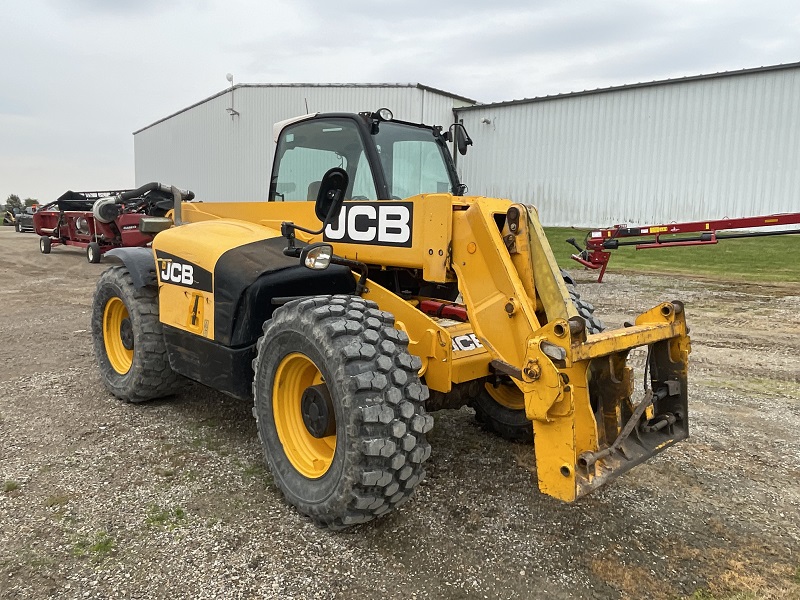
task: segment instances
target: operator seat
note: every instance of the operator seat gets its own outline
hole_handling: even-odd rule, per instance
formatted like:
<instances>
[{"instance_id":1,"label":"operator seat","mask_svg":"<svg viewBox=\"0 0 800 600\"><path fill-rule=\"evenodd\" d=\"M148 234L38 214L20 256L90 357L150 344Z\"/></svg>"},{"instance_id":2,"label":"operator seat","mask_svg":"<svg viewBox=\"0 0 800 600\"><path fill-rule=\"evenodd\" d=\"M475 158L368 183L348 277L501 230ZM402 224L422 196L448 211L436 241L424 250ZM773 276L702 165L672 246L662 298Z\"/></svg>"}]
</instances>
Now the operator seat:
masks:
<instances>
[{"instance_id":1,"label":"operator seat","mask_svg":"<svg viewBox=\"0 0 800 600\"><path fill-rule=\"evenodd\" d=\"M321 185L321 181L314 181L309 184L308 189L307 200L311 200L316 201L319 191Z\"/></svg>"}]
</instances>

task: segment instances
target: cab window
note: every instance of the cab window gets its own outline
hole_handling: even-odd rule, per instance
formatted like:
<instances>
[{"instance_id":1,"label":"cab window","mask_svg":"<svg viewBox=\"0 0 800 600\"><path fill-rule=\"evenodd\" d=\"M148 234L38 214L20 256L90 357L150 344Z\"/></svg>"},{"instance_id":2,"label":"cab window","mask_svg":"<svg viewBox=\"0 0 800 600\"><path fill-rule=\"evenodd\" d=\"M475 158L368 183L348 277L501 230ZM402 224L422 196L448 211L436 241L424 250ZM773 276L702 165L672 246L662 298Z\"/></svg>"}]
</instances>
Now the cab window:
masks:
<instances>
[{"instance_id":1,"label":"cab window","mask_svg":"<svg viewBox=\"0 0 800 600\"><path fill-rule=\"evenodd\" d=\"M343 168L348 174L351 184L346 197L350 199L378 199L373 177L366 158L363 145L355 123L348 119L321 119L298 123L284 129L278 143L270 190L269 201L301 201L316 200L320 183L324 174L333 167Z\"/></svg>"}]
</instances>

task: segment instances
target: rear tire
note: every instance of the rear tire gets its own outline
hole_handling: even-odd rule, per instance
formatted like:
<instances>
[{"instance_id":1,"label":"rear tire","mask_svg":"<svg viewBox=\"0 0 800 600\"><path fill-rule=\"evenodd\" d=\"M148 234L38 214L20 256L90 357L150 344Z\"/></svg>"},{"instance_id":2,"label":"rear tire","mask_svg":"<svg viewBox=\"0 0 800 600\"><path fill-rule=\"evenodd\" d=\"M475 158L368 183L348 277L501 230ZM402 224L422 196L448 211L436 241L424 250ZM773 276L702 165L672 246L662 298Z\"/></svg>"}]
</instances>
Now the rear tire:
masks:
<instances>
[{"instance_id":1,"label":"rear tire","mask_svg":"<svg viewBox=\"0 0 800 600\"><path fill-rule=\"evenodd\" d=\"M340 295L314 297L291 302L276 310L272 319L265 324L254 364L254 415L268 466L287 501L324 528L339 529L371 520L385 514L408 499L425 474L422 464L431 454L425 435L434 423L423 407L429 391L419 380L420 360L407 352L408 336L394 327L394 316L378 309L375 303L356 297ZM303 397L311 389L325 388L334 423L329 419L313 433L302 413Z\"/></svg>"},{"instance_id":2,"label":"rear tire","mask_svg":"<svg viewBox=\"0 0 800 600\"><path fill-rule=\"evenodd\" d=\"M477 396L473 398L471 404L476 412L476 418L484 428L507 440L525 443L533 443L533 429L532 424L525 414L523 393L510 381L495 387L492 383L487 383ZM600 320L594 316L594 305L581 299L579 294L572 286L568 286L570 297L579 315L584 318L588 334L594 334L603 331L604 326Z\"/></svg>"},{"instance_id":3,"label":"rear tire","mask_svg":"<svg viewBox=\"0 0 800 600\"><path fill-rule=\"evenodd\" d=\"M46 236L40 236L39 242L40 252L43 254L49 254L51 250L51 241L50 237Z\"/></svg>"},{"instance_id":4,"label":"rear tire","mask_svg":"<svg viewBox=\"0 0 800 600\"><path fill-rule=\"evenodd\" d=\"M101 262L102 255L101 253L99 244L96 242L90 242L87 247L87 259L89 263L96 264Z\"/></svg>"},{"instance_id":5,"label":"rear tire","mask_svg":"<svg viewBox=\"0 0 800 600\"><path fill-rule=\"evenodd\" d=\"M174 394L181 390L186 380L171 369L169 362L161 324L158 317L158 293L154 287L136 287L127 269L123 266L114 266L103 273L98 281L93 301L92 324L93 347L104 384L113 395L128 402L137 403Z\"/></svg>"}]
</instances>

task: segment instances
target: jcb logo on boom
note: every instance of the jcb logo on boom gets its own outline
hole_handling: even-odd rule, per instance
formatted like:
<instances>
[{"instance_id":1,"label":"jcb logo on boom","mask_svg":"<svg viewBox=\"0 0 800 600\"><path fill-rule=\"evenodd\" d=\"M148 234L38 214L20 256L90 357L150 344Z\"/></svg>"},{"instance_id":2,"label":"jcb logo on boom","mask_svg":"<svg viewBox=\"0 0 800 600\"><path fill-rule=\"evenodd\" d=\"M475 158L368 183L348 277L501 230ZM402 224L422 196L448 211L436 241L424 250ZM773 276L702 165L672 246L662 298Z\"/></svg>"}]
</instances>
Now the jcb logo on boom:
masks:
<instances>
[{"instance_id":1,"label":"jcb logo on boom","mask_svg":"<svg viewBox=\"0 0 800 600\"><path fill-rule=\"evenodd\" d=\"M454 337L452 340L452 352L468 351L483 348L483 345L474 333Z\"/></svg>"},{"instance_id":2,"label":"jcb logo on boom","mask_svg":"<svg viewBox=\"0 0 800 600\"><path fill-rule=\"evenodd\" d=\"M183 264L172 261L163 260L158 262L162 263L159 271L161 280L165 282L171 282L191 286L194 282L194 272L193 265Z\"/></svg>"},{"instance_id":3,"label":"jcb logo on boom","mask_svg":"<svg viewBox=\"0 0 800 600\"><path fill-rule=\"evenodd\" d=\"M384 245L388 246L411 247L412 243L413 203L407 202L398 203L378 202L358 203L348 202L343 204L341 211L337 220L326 227L323 238L327 241L336 241L347 243Z\"/></svg>"}]
</instances>

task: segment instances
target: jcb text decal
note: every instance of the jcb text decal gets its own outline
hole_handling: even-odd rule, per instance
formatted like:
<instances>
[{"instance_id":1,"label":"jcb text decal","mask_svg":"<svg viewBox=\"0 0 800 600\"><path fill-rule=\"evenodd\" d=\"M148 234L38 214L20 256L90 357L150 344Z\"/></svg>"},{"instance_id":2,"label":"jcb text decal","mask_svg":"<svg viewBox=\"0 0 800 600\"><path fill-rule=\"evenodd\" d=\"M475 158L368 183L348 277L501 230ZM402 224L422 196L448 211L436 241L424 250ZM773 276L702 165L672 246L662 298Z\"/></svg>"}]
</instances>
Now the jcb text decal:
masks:
<instances>
[{"instance_id":1,"label":"jcb text decal","mask_svg":"<svg viewBox=\"0 0 800 600\"><path fill-rule=\"evenodd\" d=\"M212 277L210 272L190 262L168 253L156 251L157 273L159 279L162 283L166 283L178 285L208 292L212 292Z\"/></svg>"},{"instance_id":2,"label":"jcb text decal","mask_svg":"<svg viewBox=\"0 0 800 600\"><path fill-rule=\"evenodd\" d=\"M484 348L482 344L474 333L454 337L452 340L452 351L456 352L474 350L480 348Z\"/></svg>"},{"instance_id":3,"label":"jcb text decal","mask_svg":"<svg viewBox=\"0 0 800 600\"><path fill-rule=\"evenodd\" d=\"M348 202L343 204L341 211L337 219L326 227L324 234L325 241L388 246L412 247L413 203L407 202L390 203L386 202Z\"/></svg>"}]
</instances>

